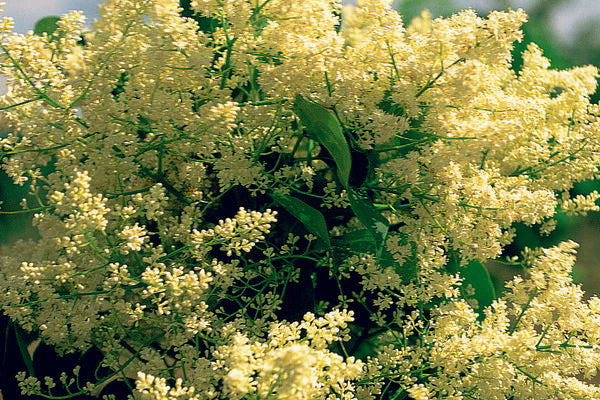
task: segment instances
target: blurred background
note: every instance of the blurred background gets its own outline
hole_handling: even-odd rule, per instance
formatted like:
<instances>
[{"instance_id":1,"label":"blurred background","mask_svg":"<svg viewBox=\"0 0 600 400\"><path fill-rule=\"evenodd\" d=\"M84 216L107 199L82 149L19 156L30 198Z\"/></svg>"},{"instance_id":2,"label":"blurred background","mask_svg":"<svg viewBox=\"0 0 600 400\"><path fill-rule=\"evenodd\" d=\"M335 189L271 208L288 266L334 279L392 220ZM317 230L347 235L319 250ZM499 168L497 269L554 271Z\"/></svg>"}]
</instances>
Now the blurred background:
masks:
<instances>
[{"instance_id":1,"label":"blurred background","mask_svg":"<svg viewBox=\"0 0 600 400\"><path fill-rule=\"evenodd\" d=\"M523 8L529 16L529 22L524 26L525 40L516 46L514 56L516 72L520 67L520 54L529 42L535 42L543 49L546 56L550 58L553 68L563 69L578 65L592 64L600 67L600 0L396 0L394 6L403 16L405 21L409 21L427 8L434 17L447 16L459 10L471 7L484 17L491 10L496 10ZM523 247L551 246L562 240L573 239L581 245L574 277L583 287L586 292L600 294L600 243L600 217L598 212L584 217L572 218L560 217L557 230L548 237L539 237L537 230L518 225L518 240L507 249L507 254L518 254ZM88 25L98 16L97 7L101 0L5 0L4 14L15 19L15 32L22 33L32 30L36 21L48 15L60 16L69 10L81 10L88 18ZM30 215L0 215L0 242L19 236L34 234L27 228ZM19 199L26 194L23 188L13 186L0 171L0 195L3 210L19 210ZM490 264L493 279L498 290L502 290L503 282L518 271L512 271L505 266L500 267ZM593 190L600 190L600 184L594 181L580 183L573 190L574 194L587 193ZM591 101L598 102L600 96L598 92ZM0 80L0 92L4 85ZM350 0L343 3L355 3Z\"/></svg>"}]
</instances>

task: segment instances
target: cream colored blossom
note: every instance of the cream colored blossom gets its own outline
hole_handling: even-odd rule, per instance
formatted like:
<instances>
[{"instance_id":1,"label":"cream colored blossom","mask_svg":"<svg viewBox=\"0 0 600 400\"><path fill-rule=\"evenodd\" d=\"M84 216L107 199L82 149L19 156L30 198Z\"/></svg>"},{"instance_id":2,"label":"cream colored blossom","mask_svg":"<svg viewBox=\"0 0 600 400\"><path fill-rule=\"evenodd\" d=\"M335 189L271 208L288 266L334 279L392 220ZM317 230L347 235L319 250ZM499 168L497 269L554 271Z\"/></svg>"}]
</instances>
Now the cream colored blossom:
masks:
<instances>
[{"instance_id":1,"label":"cream colored blossom","mask_svg":"<svg viewBox=\"0 0 600 400\"><path fill-rule=\"evenodd\" d=\"M82 32L83 16L75 11L62 16L54 35L10 34L11 20L0 20L0 74L9 78L7 90L0 98L0 123L10 132L0 140L3 168L13 182L30 190L23 204L40 236L5 244L0 251L0 307L7 316L63 353L98 348L114 378L137 379L133 397L151 400L272 398L283 399L373 399L409 396L415 399L600 398L600 388L590 382L600 368L600 299L587 298L571 277L576 245L569 241L547 249L529 249L508 261L526 268L507 283L505 293L487 301L461 270L500 257L521 223L551 232L559 212L572 215L598 211L598 194L571 196L575 183L599 177L600 107L590 103L598 72L591 66L556 72L537 45L528 45L519 75L511 67L511 53L527 17L523 11L491 12L485 19L469 9L437 20L426 14L406 24L388 0L360 0L355 7L328 0L194 0L189 8L177 0L107 0L90 34ZM57 381L17 375L23 394L47 396ZM98 392L103 382L71 382L65 373L60 383ZM298 96L312 101L316 113L303 112Z\"/></svg>"},{"instance_id":2,"label":"cream colored blossom","mask_svg":"<svg viewBox=\"0 0 600 400\"><path fill-rule=\"evenodd\" d=\"M125 248L121 251L126 254L131 250L135 251L139 251L147 238L146 235L147 231L136 223L134 226L127 226L119 233L119 237L125 241Z\"/></svg>"}]
</instances>

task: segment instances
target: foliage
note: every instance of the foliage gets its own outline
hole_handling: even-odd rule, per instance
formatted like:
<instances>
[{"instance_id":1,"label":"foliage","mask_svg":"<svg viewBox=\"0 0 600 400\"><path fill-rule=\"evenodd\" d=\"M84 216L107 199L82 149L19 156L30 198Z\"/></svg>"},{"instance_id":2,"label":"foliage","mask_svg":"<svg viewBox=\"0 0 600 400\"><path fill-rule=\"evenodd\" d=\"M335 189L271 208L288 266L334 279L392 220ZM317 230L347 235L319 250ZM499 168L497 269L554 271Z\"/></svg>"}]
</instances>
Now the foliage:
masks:
<instances>
[{"instance_id":1,"label":"foliage","mask_svg":"<svg viewBox=\"0 0 600 400\"><path fill-rule=\"evenodd\" d=\"M40 236L4 245L0 254L0 307L20 328L10 325L26 368L16 376L23 395L56 399L115 394L137 399L556 399L600 398L600 387L590 382L600 366L600 298L585 296L570 278L577 244L568 241L549 248L528 249L503 262L521 268L502 294L495 295L484 262L500 259L519 222L550 233L559 216L597 211L598 193L571 197L573 184L598 177L600 108L588 100L596 88L597 71L593 66L554 71L536 44L527 45L519 75L511 67L511 52L526 16L523 11L493 12L485 19L468 10L434 21L423 15L406 26L385 0L363 0L354 7L327 0L194 0L108 0L91 32L82 32L83 16L75 11L59 18L54 29L26 35L11 34L11 20L0 23L1 73L11 78L7 93L0 98L1 117L12 133L0 140L3 168L15 183L29 190L19 212L30 213ZM56 377L40 374L30 356L23 329L61 354L81 356L79 366ZM121 393L104 390L114 380L122 382ZM96 354L90 374L84 358Z\"/></svg>"}]
</instances>

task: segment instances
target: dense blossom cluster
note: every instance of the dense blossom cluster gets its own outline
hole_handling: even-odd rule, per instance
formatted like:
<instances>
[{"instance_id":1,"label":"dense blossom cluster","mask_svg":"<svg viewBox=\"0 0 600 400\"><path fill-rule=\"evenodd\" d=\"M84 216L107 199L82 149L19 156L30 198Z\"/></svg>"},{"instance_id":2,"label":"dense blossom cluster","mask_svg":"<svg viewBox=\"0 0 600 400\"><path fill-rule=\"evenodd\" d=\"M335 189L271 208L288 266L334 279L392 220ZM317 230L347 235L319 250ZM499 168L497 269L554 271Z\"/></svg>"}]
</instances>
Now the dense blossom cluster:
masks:
<instances>
[{"instance_id":1,"label":"dense blossom cluster","mask_svg":"<svg viewBox=\"0 0 600 400\"><path fill-rule=\"evenodd\" d=\"M552 231L558 213L573 215L596 211L599 194L570 196L574 183L598 177L600 161L600 108L588 100L596 88L597 71L591 66L556 72L533 43L527 47L519 73L511 69L511 51L526 17L523 11L493 12L484 19L471 10L433 21L426 13L406 26L387 0L359 0L357 6L343 6L335 0L106 0L91 32L83 32L84 16L74 11L60 18L56 30L39 35L13 35L11 19L0 22L0 73L9 79L8 91L0 98L0 117L10 133L0 140L3 169L15 182L31 189L22 212L30 212L39 237L17 241L0 249L0 309L62 354L99 349L111 376L78 383L71 396L99 392L107 378L128 382L130 398L154 400L255 399L600 399L600 387L591 382L600 367L600 298L587 299L570 277L576 245L568 241L548 249L530 249L510 261L523 269L496 298L485 285L485 261L501 258L504 248L514 240L516 222ZM59 397L54 379L18 374L23 393ZM60 377L63 386L74 385L66 375Z\"/></svg>"}]
</instances>

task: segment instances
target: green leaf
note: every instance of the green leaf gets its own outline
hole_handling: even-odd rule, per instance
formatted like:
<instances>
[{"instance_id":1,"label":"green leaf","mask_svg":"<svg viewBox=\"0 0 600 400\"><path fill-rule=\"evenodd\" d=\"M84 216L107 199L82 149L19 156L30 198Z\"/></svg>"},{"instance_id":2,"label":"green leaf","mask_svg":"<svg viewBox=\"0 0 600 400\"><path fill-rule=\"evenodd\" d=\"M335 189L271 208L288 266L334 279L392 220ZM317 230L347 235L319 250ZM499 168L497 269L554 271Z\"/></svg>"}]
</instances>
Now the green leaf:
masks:
<instances>
[{"instance_id":1,"label":"green leaf","mask_svg":"<svg viewBox=\"0 0 600 400\"><path fill-rule=\"evenodd\" d=\"M366 361L370 357L376 356L381 349L395 342L394 337L397 335L401 337L402 333L391 330L379 328L372 328L362 332L361 336L357 338L357 342L355 345L355 350L352 355L361 360Z\"/></svg>"},{"instance_id":2,"label":"green leaf","mask_svg":"<svg viewBox=\"0 0 600 400\"><path fill-rule=\"evenodd\" d=\"M340 239L341 242L347 244L352 251L358 253L366 253L375 251L375 242L373 237L370 232L366 229L359 229L361 230L352 231L341 236Z\"/></svg>"},{"instance_id":3,"label":"green leaf","mask_svg":"<svg viewBox=\"0 0 600 400\"><path fill-rule=\"evenodd\" d=\"M180 15L181 17L190 18L197 22L199 30L205 33L210 34L215 32L217 27L221 27L222 25L218 19L210 17L205 16L195 12L191 5L191 0L180 0L179 5L181 8Z\"/></svg>"},{"instance_id":4,"label":"green leaf","mask_svg":"<svg viewBox=\"0 0 600 400\"><path fill-rule=\"evenodd\" d=\"M49 37L59 28L57 23L61 18L57 16L47 16L35 22L34 29L34 34L41 36L45 32Z\"/></svg>"},{"instance_id":5,"label":"green leaf","mask_svg":"<svg viewBox=\"0 0 600 400\"><path fill-rule=\"evenodd\" d=\"M478 302L480 312L486 307L490 306L496 297L495 294L495 290L488 271L486 267L481 263L477 261L471 261L467 266L460 270L461 276L463 277L464 281L463 285L471 285L475 291L474 297Z\"/></svg>"},{"instance_id":6,"label":"green leaf","mask_svg":"<svg viewBox=\"0 0 600 400\"><path fill-rule=\"evenodd\" d=\"M32 359L26 344L21 336L19 329L16 325L13 324L14 331L16 336L17 342L18 347L28 372L30 376L35 376L34 370L33 363Z\"/></svg>"},{"instance_id":7,"label":"green leaf","mask_svg":"<svg viewBox=\"0 0 600 400\"><path fill-rule=\"evenodd\" d=\"M391 253L387 249L383 248L381 255L378 260L381 265L386 267L390 266L394 268L395 272L401 277L403 283L408 283L413 280L417 277L417 266L418 260L416 256L414 255L410 257L405 261L401 264L396 261Z\"/></svg>"},{"instance_id":8,"label":"green leaf","mask_svg":"<svg viewBox=\"0 0 600 400\"><path fill-rule=\"evenodd\" d=\"M408 392L404 389L400 388L399 390L398 388L394 395L389 399L391 400L403 400L408 396Z\"/></svg>"},{"instance_id":9,"label":"green leaf","mask_svg":"<svg viewBox=\"0 0 600 400\"><path fill-rule=\"evenodd\" d=\"M389 221L377 211L371 201L367 198L360 195L349 187L347 190L352 210L356 216L369 232L375 241L375 253L378 259L381 256L385 243L389 227Z\"/></svg>"},{"instance_id":10,"label":"green leaf","mask_svg":"<svg viewBox=\"0 0 600 400\"><path fill-rule=\"evenodd\" d=\"M447 270L451 273L458 273L463 280L461 288L461 292L464 298L477 300L478 308L480 315L479 319L483 319L484 315L482 311L487 307L491 305L496 298L495 289L488 271L486 267L479 261L471 261L464 267L459 267L459 259L456 257L451 257L451 261L448 263ZM470 285L475 293L469 293L468 288Z\"/></svg>"},{"instance_id":11,"label":"green leaf","mask_svg":"<svg viewBox=\"0 0 600 400\"><path fill-rule=\"evenodd\" d=\"M373 236L369 230L365 229L353 231L332 239L334 246L342 246L346 245L353 253L376 253L376 244ZM380 265L384 267L392 267L399 275L402 279L402 282L407 283L417 277L417 257L413 256L401 264L396 261L391 253L384 247L381 252L377 260Z\"/></svg>"},{"instance_id":12,"label":"green leaf","mask_svg":"<svg viewBox=\"0 0 600 400\"><path fill-rule=\"evenodd\" d=\"M312 233L324 242L328 249L331 247L328 228L324 217L320 211L307 204L301 200L291 196L285 196L273 195L273 198L291 214L301 222Z\"/></svg>"},{"instance_id":13,"label":"green leaf","mask_svg":"<svg viewBox=\"0 0 600 400\"><path fill-rule=\"evenodd\" d=\"M336 117L332 111L317 103L307 100L300 96L297 96L294 103L293 110L300 119L309 134L317 141L326 148L333 158L337 167L337 175L344 187L348 187L352 159L349 147L340 125Z\"/></svg>"}]
</instances>

